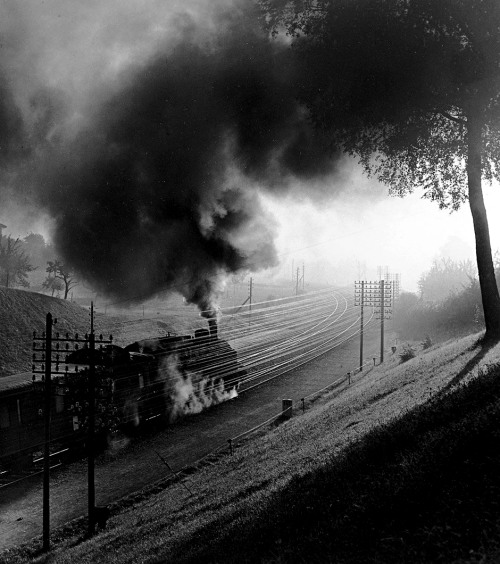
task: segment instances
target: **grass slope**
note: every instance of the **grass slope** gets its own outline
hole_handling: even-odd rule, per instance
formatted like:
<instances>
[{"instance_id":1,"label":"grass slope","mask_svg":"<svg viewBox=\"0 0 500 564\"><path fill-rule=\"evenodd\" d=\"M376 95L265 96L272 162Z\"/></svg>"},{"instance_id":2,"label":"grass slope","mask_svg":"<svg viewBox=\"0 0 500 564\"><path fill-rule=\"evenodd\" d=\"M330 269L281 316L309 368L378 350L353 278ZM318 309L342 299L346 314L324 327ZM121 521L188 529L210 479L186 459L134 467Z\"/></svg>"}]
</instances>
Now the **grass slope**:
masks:
<instances>
[{"instance_id":1,"label":"grass slope","mask_svg":"<svg viewBox=\"0 0 500 564\"><path fill-rule=\"evenodd\" d=\"M500 562L500 483L498 479L500 467L500 345L487 351L476 346L477 335L427 350L401 366L396 355L372 371L357 376L351 387L340 394L323 397L317 405L289 421L240 445L233 456L223 455L184 477L185 482L165 482L114 506L107 530L91 539L83 539L83 519L60 531L50 555L40 554L40 540L0 556L5 563L32 562L70 563L201 562L237 562L436 563Z\"/></svg>"},{"instance_id":2,"label":"grass slope","mask_svg":"<svg viewBox=\"0 0 500 564\"><path fill-rule=\"evenodd\" d=\"M32 346L33 330L40 335L45 330L47 313L51 313L53 318L58 320L54 330L64 335L68 332L73 335L77 333L83 335L90 331L90 308L84 308L72 302L37 293L14 289L0 288L0 377L31 370ZM168 330L176 330L158 321L143 322L139 317L140 325L127 324L127 316L111 315L106 316L98 312L95 316L95 333L113 334L116 344L126 344L152 334L157 336L159 327Z\"/></svg>"}]
</instances>

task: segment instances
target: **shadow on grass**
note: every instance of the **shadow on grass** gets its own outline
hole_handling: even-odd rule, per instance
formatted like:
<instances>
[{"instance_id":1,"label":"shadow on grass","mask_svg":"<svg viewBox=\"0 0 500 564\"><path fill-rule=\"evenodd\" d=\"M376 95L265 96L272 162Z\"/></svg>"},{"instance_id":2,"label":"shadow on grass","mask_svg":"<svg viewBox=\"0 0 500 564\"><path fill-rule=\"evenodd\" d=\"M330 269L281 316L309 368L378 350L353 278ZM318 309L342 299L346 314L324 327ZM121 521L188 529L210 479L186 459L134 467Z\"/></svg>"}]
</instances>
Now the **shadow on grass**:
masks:
<instances>
[{"instance_id":1,"label":"shadow on grass","mask_svg":"<svg viewBox=\"0 0 500 564\"><path fill-rule=\"evenodd\" d=\"M209 525L201 538L203 549L196 545L183 546L175 561L184 564L198 561L224 563L234 562L299 563L333 562L347 564L366 562L377 564L484 561L490 539L493 546L500 537L497 508L500 503L500 488L497 477L500 470L500 431L497 422L500 412L500 390L499 371L497 367L488 372L484 378L477 379L376 429L326 464L308 474L293 478L285 488L271 495L258 507L249 508L250 515L242 516L240 526L229 526L222 519ZM487 351L481 349L470 362L469 369L477 364Z\"/></svg>"},{"instance_id":2,"label":"shadow on grass","mask_svg":"<svg viewBox=\"0 0 500 564\"><path fill-rule=\"evenodd\" d=\"M456 375L439 391L438 395L444 394L452 388L460 383L464 378L468 376L473 369L477 366L490 350L498 344L497 342L485 341L482 336L469 350L479 348L478 352L474 355Z\"/></svg>"}]
</instances>

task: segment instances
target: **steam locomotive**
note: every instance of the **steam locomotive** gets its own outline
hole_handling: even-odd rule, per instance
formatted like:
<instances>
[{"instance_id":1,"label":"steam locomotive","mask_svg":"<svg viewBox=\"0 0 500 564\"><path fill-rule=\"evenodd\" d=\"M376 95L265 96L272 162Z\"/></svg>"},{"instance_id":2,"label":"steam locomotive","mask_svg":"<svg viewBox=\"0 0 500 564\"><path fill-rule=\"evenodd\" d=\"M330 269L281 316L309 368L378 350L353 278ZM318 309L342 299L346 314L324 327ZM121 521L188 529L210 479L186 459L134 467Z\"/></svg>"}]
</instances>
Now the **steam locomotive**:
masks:
<instances>
[{"instance_id":1,"label":"steam locomotive","mask_svg":"<svg viewBox=\"0 0 500 564\"><path fill-rule=\"evenodd\" d=\"M207 407L236 396L241 379L247 373L238 361L236 352L225 340L218 338L216 320L209 320L209 329L199 329L192 335L168 334L164 337L141 340L124 347L105 345L95 353L95 422L96 436L104 443L119 431L129 434L153 425L164 425L184 415L198 412ZM0 378L0 470L11 464L29 464L43 450L44 436L44 382L30 381L25 374ZM79 447L85 443L88 429L89 349L85 347L71 353L67 359L69 370L65 375L53 375L51 381L51 444L54 450Z\"/></svg>"}]
</instances>

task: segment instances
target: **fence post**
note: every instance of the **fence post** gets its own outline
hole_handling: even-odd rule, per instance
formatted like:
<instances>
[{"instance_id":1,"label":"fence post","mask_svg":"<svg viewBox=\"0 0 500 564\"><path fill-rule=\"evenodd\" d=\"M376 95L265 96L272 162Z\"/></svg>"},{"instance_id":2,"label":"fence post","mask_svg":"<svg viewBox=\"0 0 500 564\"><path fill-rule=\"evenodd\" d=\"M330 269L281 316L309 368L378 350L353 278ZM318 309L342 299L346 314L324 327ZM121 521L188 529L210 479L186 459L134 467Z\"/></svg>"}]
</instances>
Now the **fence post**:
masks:
<instances>
[{"instance_id":1,"label":"fence post","mask_svg":"<svg viewBox=\"0 0 500 564\"><path fill-rule=\"evenodd\" d=\"M303 414L305 411L305 398L301 398L302 406Z\"/></svg>"},{"instance_id":2,"label":"fence post","mask_svg":"<svg viewBox=\"0 0 500 564\"><path fill-rule=\"evenodd\" d=\"M229 439L228 440L230 452L231 455L233 455L233 447L232 440L231 438Z\"/></svg>"},{"instance_id":3,"label":"fence post","mask_svg":"<svg viewBox=\"0 0 500 564\"><path fill-rule=\"evenodd\" d=\"M347 373L348 379L348 385L352 384L351 383L351 372L349 372Z\"/></svg>"},{"instance_id":4,"label":"fence post","mask_svg":"<svg viewBox=\"0 0 500 564\"><path fill-rule=\"evenodd\" d=\"M292 415L293 401L292 399L283 399L282 402L282 417L287 420L291 418Z\"/></svg>"},{"instance_id":5,"label":"fence post","mask_svg":"<svg viewBox=\"0 0 500 564\"><path fill-rule=\"evenodd\" d=\"M376 364L376 357L373 357L374 367Z\"/></svg>"}]
</instances>

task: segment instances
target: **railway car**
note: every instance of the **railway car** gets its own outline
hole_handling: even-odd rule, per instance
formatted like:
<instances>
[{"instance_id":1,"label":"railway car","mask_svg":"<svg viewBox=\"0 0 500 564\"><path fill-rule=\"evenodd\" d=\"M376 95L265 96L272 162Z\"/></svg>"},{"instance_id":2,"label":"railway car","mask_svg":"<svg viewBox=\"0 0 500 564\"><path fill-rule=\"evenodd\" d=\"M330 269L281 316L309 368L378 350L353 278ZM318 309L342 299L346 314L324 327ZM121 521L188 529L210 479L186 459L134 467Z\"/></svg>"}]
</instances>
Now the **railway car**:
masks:
<instances>
[{"instance_id":1,"label":"railway car","mask_svg":"<svg viewBox=\"0 0 500 564\"><path fill-rule=\"evenodd\" d=\"M238 361L236 353L228 343L217 336L216 326L212 323L209 330L199 329L192 335L171 335L134 342L125 347L106 345L96 352L95 388L96 392L95 413L96 435L103 441L118 429L131 434L153 423L163 425L182 415L195 412L236 395L240 380L247 373ZM44 384L41 380L33 381L29 373L0 378L0 468L12 465L29 464L44 448ZM51 414L51 445L54 451L70 447L80 447L85 443L88 426L88 401L89 349L83 348L70 354L67 359L68 370L66 374L52 375Z\"/></svg>"}]
</instances>

